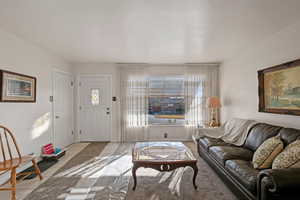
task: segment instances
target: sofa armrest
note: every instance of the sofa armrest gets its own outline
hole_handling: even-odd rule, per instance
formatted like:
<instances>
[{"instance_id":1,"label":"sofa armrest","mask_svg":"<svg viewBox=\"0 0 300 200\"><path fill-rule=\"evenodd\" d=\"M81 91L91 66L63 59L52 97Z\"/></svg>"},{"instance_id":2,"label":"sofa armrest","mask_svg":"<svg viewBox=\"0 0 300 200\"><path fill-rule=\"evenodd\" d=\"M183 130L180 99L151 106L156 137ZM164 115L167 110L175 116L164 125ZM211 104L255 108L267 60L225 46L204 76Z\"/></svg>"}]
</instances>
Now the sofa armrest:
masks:
<instances>
[{"instance_id":1,"label":"sofa armrest","mask_svg":"<svg viewBox=\"0 0 300 200\"><path fill-rule=\"evenodd\" d=\"M258 178L257 186L259 199L262 200L269 199L269 194L265 194L268 193L275 195L280 196L284 194L291 195L296 191L300 191L300 168L290 168L288 169L272 169L264 170L259 173Z\"/></svg>"}]
</instances>

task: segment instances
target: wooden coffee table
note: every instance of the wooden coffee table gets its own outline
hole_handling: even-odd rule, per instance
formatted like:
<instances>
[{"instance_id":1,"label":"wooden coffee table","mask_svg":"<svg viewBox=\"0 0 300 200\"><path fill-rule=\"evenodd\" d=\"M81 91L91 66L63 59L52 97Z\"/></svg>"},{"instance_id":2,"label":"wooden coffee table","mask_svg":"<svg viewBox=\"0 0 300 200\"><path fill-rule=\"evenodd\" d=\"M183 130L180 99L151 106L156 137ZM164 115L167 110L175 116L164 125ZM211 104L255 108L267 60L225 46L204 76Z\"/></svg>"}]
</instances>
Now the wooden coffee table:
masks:
<instances>
[{"instance_id":1,"label":"wooden coffee table","mask_svg":"<svg viewBox=\"0 0 300 200\"><path fill-rule=\"evenodd\" d=\"M193 181L194 188L197 189L196 183L196 179L198 172L197 164L197 160L194 156L190 149L181 142L139 142L135 144L132 153L132 159L133 165L132 172L134 183L133 190L135 190L137 182L136 173L137 169L141 167L154 169L160 171L160 172L171 171L181 167L185 167L189 166L194 170Z\"/></svg>"}]
</instances>

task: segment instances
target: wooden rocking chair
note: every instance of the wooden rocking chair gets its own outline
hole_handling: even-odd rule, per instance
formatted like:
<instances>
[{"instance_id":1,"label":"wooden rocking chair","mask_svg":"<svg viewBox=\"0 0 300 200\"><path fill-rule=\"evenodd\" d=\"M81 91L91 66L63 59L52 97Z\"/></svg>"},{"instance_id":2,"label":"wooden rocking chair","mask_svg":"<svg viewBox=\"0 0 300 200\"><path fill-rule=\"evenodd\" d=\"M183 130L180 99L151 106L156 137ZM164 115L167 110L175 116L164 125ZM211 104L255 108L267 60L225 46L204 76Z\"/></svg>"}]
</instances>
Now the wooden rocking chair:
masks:
<instances>
[{"instance_id":1,"label":"wooden rocking chair","mask_svg":"<svg viewBox=\"0 0 300 200\"><path fill-rule=\"evenodd\" d=\"M5 188L0 188L0 191L7 190L11 191L11 200L16 200L16 184L17 180L16 180L18 175L27 176L34 173L38 175L40 179L41 180L42 180L42 176L39 168L37 164L36 165L35 157L30 155L26 156L21 156L21 154L19 148L17 144L14 136L11 131L7 128L3 126L0 125L0 159L2 155L2 159L0 161L0 174L2 174L10 171L11 176L10 177L10 181L11 187ZM17 175L16 169L20 166L29 163L31 161L35 170L32 172L18 173Z\"/></svg>"}]
</instances>

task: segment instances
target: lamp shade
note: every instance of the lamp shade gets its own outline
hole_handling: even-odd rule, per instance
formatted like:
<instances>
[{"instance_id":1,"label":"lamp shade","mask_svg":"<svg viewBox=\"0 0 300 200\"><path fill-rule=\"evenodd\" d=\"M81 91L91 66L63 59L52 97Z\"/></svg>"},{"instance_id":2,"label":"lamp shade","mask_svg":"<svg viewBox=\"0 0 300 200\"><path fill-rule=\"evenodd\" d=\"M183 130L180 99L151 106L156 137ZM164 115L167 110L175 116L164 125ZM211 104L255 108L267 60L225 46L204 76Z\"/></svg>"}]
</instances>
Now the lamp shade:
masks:
<instances>
[{"instance_id":1,"label":"lamp shade","mask_svg":"<svg viewBox=\"0 0 300 200\"><path fill-rule=\"evenodd\" d=\"M217 97L208 97L207 102L207 108L220 108L221 106L220 99Z\"/></svg>"}]
</instances>

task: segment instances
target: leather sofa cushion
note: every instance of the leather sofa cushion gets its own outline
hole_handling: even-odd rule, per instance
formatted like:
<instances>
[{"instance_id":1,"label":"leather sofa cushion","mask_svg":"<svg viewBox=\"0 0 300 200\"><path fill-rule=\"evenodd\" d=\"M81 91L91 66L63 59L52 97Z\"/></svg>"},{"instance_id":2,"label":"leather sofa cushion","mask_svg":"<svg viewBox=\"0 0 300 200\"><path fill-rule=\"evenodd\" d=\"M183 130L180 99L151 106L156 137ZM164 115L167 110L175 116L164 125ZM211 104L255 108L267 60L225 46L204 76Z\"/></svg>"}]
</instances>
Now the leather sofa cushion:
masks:
<instances>
[{"instance_id":1,"label":"leather sofa cushion","mask_svg":"<svg viewBox=\"0 0 300 200\"><path fill-rule=\"evenodd\" d=\"M209 148L209 153L217 160L223 165L225 165L225 162L228 160L235 159L239 159L244 160L251 161L253 156L253 152L247 149L242 147L232 146L214 146Z\"/></svg>"},{"instance_id":2,"label":"leather sofa cushion","mask_svg":"<svg viewBox=\"0 0 300 200\"><path fill-rule=\"evenodd\" d=\"M233 176L244 186L253 193L255 194L256 192L256 186L257 178L259 171L260 170L255 170L252 165L251 161L241 160L227 160L225 164L225 168L229 170L227 171Z\"/></svg>"},{"instance_id":3,"label":"leather sofa cushion","mask_svg":"<svg viewBox=\"0 0 300 200\"><path fill-rule=\"evenodd\" d=\"M281 128L282 127L270 125L268 124L260 123L258 124L257 124L253 127L252 128L249 133L245 143L244 146L245 147L253 151L257 151L255 150L268 138L276 136L279 132Z\"/></svg>"},{"instance_id":4,"label":"leather sofa cushion","mask_svg":"<svg viewBox=\"0 0 300 200\"><path fill-rule=\"evenodd\" d=\"M220 139L213 138L207 137L201 137L199 140L199 145L201 145L207 152L209 148L209 147L214 146L230 146L230 144L226 143Z\"/></svg>"},{"instance_id":5,"label":"leather sofa cushion","mask_svg":"<svg viewBox=\"0 0 300 200\"><path fill-rule=\"evenodd\" d=\"M282 128L279 133L280 137L283 142L285 146L295 141L295 140L300 139L300 130L296 129L288 128Z\"/></svg>"}]
</instances>

